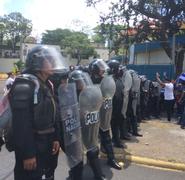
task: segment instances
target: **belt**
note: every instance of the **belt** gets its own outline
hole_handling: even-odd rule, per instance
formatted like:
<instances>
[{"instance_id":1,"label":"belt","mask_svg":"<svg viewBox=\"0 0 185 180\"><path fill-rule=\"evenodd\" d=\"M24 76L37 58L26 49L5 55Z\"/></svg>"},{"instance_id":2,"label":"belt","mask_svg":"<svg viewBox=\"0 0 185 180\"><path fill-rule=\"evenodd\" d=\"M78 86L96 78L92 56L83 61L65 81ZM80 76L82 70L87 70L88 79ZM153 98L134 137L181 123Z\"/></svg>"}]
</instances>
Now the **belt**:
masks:
<instances>
[{"instance_id":1,"label":"belt","mask_svg":"<svg viewBox=\"0 0 185 180\"><path fill-rule=\"evenodd\" d=\"M50 128L42 130L34 130L34 132L40 135L47 134L49 134L55 132L55 128L51 127L53 128Z\"/></svg>"}]
</instances>

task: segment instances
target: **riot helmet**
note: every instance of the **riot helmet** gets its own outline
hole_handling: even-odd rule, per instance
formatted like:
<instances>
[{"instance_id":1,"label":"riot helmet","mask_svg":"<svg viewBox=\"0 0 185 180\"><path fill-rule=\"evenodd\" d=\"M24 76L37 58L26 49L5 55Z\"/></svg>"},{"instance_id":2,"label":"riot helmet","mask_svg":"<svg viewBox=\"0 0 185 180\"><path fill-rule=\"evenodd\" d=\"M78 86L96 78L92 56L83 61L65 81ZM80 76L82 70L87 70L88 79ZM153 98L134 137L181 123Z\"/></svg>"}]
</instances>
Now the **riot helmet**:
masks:
<instances>
[{"instance_id":1,"label":"riot helmet","mask_svg":"<svg viewBox=\"0 0 185 180\"><path fill-rule=\"evenodd\" d=\"M56 48L43 45L40 45L33 48L29 51L27 56L25 65L26 71L36 72L41 71L52 71L53 73L60 72L60 73L66 71L67 71L66 65L65 64L64 59L60 53Z\"/></svg>"},{"instance_id":2,"label":"riot helmet","mask_svg":"<svg viewBox=\"0 0 185 180\"><path fill-rule=\"evenodd\" d=\"M145 82L147 80L146 75L140 75L139 78L140 76L141 82Z\"/></svg>"},{"instance_id":3,"label":"riot helmet","mask_svg":"<svg viewBox=\"0 0 185 180\"><path fill-rule=\"evenodd\" d=\"M101 77L105 76L103 75L109 72L107 71L111 70L110 69L106 63L101 59L95 59L90 65L89 69L91 74L94 75Z\"/></svg>"},{"instance_id":4,"label":"riot helmet","mask_svg":"<svg viewBox=\"0 0 185 180\"><path fill-rule=\"evenodd\" d=\"M120 65L119 61L113 59L113 60L108 61L108 63L107 63L110 69L110 73L113 74L118 74L120 69Z\"/></svg>"},{"instance_id":5,"label":"riot helmet","mask_svg":"<svg viewBox=\"0 0 185 180\"><path fill-rule=\"evenodd\" d=\"M69 73L69 71L65 71L67 72L60 72L62 73L56 72L58 73L53 73L49 78L49 79L53 84L56 95L57 93L58 88L60 85L64 85L67 84Z\"/></svg>"},{"instance_id":6,"label":"riot helmet","mask_svg":"<svg viewBox=\"0 0 185 180\"><path fill-rule=\"evenodd\" d=\"M89 76L88 73L86 73L80 70L74 70L74 71L70 73L69 78L69 83L73 82L77 84L76 85L77 91L80 91L84 89L84 88L93 84L92 81Z\"/></svg>"}]
</instances>

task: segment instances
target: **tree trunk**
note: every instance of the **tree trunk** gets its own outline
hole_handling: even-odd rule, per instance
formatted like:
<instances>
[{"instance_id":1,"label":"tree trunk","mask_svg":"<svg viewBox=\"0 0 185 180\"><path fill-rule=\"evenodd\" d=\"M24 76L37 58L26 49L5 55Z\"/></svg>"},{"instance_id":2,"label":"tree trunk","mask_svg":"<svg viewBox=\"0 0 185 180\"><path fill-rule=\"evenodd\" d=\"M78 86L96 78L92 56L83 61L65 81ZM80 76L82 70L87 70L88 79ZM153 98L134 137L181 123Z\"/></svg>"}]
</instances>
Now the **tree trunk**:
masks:
<instances>
[{"instance_id":1,"label":"tree trunk","mask_svg":"<svg viewBox=\"0 0 185 180\"><path fill-rule=\"evenodd\" d=\"M175 61L176 75L176 77L180 75L181 74L183 70L183 66L184 56L185 50L183 49L178 52L176 52Z\"/></svg>"}]
</instances>

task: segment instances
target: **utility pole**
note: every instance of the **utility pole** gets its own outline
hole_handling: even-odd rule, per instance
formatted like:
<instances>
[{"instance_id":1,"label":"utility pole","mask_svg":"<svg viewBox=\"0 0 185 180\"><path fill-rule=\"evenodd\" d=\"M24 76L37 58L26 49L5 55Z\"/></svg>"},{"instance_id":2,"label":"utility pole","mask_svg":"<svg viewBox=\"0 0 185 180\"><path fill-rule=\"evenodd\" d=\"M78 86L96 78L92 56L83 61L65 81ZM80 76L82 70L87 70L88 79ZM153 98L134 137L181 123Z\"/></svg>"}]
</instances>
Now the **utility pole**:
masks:
<instances>
[{"instance_id":1,"label":"utility pole","mask_svg":"<svg viewBox=\"0 0 185 180\"><path fill-rule=\"evenodd\" d=\"M176 44L175 46L176 42L175 43L176 39L176 36L177 35L173 34L172 41L172 59L171 64L175 64L175 48Z\"/></svg>"},{"instance_id":2,"label":"utility pole","mask_svg":"<svg viewBox=\"0 0 185 180\"><path fill-rule=\"evenodd\" d=\"M174 72L176 75L176 71L175 60L175 47L176 41L175 43L176 39L176 35L174 34L173 33L172 42L172 53L171 64L174 65Z\"/></svg>"}]
</instances>

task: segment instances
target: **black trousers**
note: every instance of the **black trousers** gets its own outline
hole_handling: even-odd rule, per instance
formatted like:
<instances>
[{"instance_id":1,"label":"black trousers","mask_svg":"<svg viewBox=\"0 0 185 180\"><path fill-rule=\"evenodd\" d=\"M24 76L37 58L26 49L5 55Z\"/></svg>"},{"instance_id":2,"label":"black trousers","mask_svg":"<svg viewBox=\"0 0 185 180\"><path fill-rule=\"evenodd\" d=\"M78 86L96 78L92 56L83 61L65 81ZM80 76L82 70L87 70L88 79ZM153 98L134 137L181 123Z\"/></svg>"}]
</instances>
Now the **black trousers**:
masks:
<instances>
[{"instance_id":1,"label":"black trousers","mask_svg":"<svg viewBox=\"0 0 185 180\"><path fill-rule=\"evenodd\" d=\"M173 114L174 100L165 100L165 106L167 114L167 117L168 121L171 121L171 115Z\"/></svg>"},{"instance_id":2,"label":"black trousers","mask_svg":"<svg viewBox=\"0 0 185 180\"><path fill-rule=\"evenodd\" d=\"M15 155L16 157L16 162L14 170L14 180L42 180L42 176L45 175L45 179L48 180L54 180L54 175L55 167L52 166L57 163L58 155L55 155L48 157L47 156L43 157L43 155L39 157L37 157L37 167L36 169L31 171L25 170L24 171L23 164L23 160L19 155ZM43 163L45 164L44 166L43 168Z\"/></svg>"},{"instance_id":3,"label":"black trousers","mask_svg":"<svg viewBox=\"0 0 185 180\"><path fill-rule=\"evenodd\" d=\"M58 154L54 155L52 155L52 144L53 140L52 139L52 135L38 135L36 138L36 156L37 166L35 170L33 170L29 171L24 169L23 164L23 159L22 154L17 148L15 151L15 162L16 160L14 171L14 180L42 180L42 176L44 175L45 176L45 180L54 180L54 172L57 166L58 160Z\"/></svg>"},{"instance_id":4,"label":"black trousers","mask_svg":"<svg viewBox=\"0 0 185 180\"><path fill-rule=\"evenodd\" d=\"M150 106L152 116L159 117L160 113L158 112L160 112L159 107L159 102L160 100L158 96L154 96L152 97L151 98L151 108Z\"/></svg>"}]
</instances>

